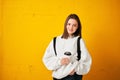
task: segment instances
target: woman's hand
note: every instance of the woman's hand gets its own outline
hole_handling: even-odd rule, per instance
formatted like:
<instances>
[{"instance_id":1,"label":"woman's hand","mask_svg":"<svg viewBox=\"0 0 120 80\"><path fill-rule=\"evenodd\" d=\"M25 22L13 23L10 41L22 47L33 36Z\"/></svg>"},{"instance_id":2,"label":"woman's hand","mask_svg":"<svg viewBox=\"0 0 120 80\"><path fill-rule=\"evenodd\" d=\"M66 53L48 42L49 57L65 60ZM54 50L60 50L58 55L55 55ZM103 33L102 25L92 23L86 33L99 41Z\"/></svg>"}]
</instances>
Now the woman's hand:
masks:
<instances>
[{"instance_id":1,"label":"woman's hand","mask_svg":"<svg viewBox=\"0 0 120 80\"><path fill-rule=\"evenodd\" d=\"M62 58L61 61L61 65L66 65L70 63L70 62L69 58Z\"/></svg>"},{"instance_id":2,"label":"woman's hand","mask_svg":"<svg viewBox=\"0 0 120 80\"><path fill-rule=\"evenodd\" d=\"M70 73L69 75L74 75L75 71L74 68Z\"/></svg>"}]
</instances>

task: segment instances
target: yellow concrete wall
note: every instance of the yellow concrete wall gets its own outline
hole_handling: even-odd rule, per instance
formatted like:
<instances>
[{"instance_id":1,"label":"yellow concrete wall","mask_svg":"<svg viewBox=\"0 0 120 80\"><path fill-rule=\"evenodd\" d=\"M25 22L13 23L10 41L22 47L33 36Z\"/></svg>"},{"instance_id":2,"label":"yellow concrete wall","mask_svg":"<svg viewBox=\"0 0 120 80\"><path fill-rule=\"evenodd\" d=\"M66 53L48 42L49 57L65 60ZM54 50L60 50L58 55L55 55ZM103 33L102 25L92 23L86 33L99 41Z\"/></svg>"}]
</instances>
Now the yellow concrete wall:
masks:
<instances>
[{"instance_id":1,"label":"yellow concrete wall","mask_svg":"<svg viewBox=\"0 0 120 80\"><path fill-rule=\"evenodd\" d=\"M0 80L2 80L2 1L0 0Z\"/></svg>"},{"instance_id":2,"label":"yellow concrete wall","mask_svg":"<svg viewBox=\"0 0 120 80\"><path fill-rule=\"evenodd\" d=\"M93 61L91 70L88 75L84 76L84 80L119 80L120 78L119 73L120 75L120 50L119 52L120 46L120 31L119 33L120 25L120 1L118 0L2 0L2 5L3 21L2 19L3 24L0 28L4 27L3 28L0 32L4 32L2 34L2 38L3 42L0 42L4 45L1 49L3 48L3 52L1 52L0 56L2 56L0 60L0 66L2 66L1 72L2 78L1 80L52 80L51 73L51 72L46 69L42 62L42 58L45 50L51 39L55 36L60 35L63 31L63 25L66 18L70 13L74 13L78 14L81 20L83 37L85 40L87 46L92 56Z\"/></svg>"}]
</instances>

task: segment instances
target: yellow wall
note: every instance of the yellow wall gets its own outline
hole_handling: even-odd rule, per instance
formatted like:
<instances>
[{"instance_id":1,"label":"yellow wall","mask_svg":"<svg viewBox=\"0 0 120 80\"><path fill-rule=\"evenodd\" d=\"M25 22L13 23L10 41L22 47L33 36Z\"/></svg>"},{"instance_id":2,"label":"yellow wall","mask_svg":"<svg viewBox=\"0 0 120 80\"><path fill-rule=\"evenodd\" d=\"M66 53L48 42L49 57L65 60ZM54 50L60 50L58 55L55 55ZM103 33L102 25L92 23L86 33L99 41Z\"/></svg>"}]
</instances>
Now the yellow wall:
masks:
<instances>
[{"instance_id":1,"label":"yellow wall","mask_svg":"<svg viewBox=\"0 0 120 80\"><path fill-rule=\"evenodd\" d=\"M2 76L2 4L1 6L2 2L1 0L0 1L0 80L3 78L1 78Z\"/></svg>"},{"instance_id":2,"label":"yellow wall","mask_svg":"<svg viewBox=\"0 0 120 80\"><path fill-rule=\"evenodd\" d=\"M2 72L0 68L2 78L1 80L52 80L51 73L51 72L46 69L42 62L42 59L45 49L53 37L59 35L63 32L63 25L66 18L70 13L75 13L79 15L83 27L82 28L83 37L85 40L87 46L92 56L93 61L91 70L88 75L84 76L84 80L120 80L120 75L119 77L120 71L120 57L120 53L119 49L120 45L120 36L119 38L120 32L119 33L120 25L119 23L120 19L120 1L118 0L2 0L2 4L3 6L1 7L2 11L0 14L3 13L2 17L3 17L2 21L3 23L2 27L0 27L2 34L1 44L3 44L2 48L0 45L0 48L4 50L2 51L0 55L0 67L2 66Z\"/></svg>"}]
</instances>

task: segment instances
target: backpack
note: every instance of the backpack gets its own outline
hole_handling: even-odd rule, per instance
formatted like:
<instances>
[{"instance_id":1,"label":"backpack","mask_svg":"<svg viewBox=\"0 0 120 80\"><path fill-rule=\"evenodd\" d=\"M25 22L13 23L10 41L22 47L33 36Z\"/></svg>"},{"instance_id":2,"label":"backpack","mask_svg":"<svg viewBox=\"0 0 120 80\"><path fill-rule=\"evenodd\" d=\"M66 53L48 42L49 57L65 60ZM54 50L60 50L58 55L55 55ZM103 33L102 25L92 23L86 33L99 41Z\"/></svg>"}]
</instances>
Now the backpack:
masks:
<instances>
[{"instance_id":1,"label":"backpack","mask_svg":"<svg viewBox=\"0 0 120 80\"><path fill-rule=\"evenodd\" d=\"M80 38L82 37L78 37L77 40L77 60L79 61L81 57L80 44ZM54 37L53 42L53 46L55 54L57 57L56 46L56 37Z\"/></svg>"}]
</instances>

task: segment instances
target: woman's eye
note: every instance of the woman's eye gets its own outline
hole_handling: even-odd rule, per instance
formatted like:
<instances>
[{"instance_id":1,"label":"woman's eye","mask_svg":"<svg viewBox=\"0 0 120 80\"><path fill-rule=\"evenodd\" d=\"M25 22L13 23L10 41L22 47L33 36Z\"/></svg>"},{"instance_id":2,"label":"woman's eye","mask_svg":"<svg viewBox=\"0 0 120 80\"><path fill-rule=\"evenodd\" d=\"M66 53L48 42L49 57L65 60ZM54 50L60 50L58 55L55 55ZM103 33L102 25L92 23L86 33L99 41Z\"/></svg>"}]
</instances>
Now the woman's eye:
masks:
<instances>
[{"instance_id":1,"label":"woman's eye","mask_svg":"<svg viewBox=\"0 0 120 80\"><path fill-rule=\"evenodd\" d=\"M70 25L70 23L66 24L69 25Z\"/></svg>"},{"instance_id":2,"label":"woman's eye","mask_svg":"<svg viewBox=\"0 0 120 80\"><path fill-rule=\"evenodd\" d=\"M72 25L75 27L77 27L77 24Z\"/></svg>"}]
</instances>

